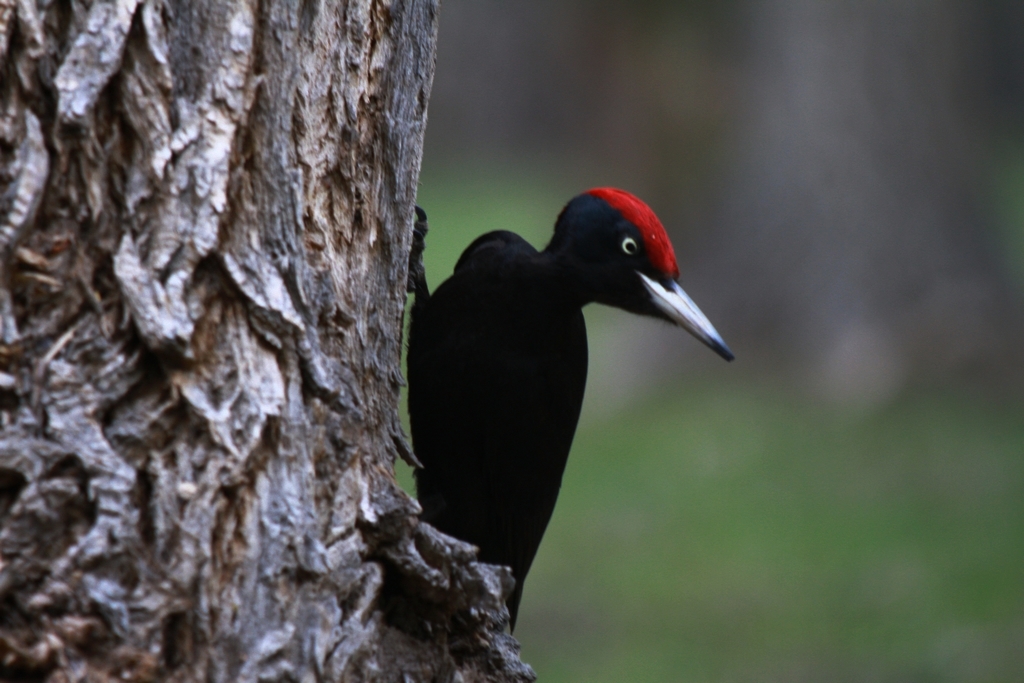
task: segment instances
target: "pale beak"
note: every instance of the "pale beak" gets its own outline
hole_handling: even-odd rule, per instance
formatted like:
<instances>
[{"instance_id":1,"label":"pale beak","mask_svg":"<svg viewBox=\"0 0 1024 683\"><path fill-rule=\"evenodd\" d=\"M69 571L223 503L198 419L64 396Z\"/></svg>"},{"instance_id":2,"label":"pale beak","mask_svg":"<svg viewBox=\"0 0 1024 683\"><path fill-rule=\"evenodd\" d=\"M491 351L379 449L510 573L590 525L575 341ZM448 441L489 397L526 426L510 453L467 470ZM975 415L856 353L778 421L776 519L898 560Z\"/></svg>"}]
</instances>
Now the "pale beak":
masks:
<instances>
[{"instance_id":1,"label":"pale beak","mask_svg":"<svg viewBox=\"0 0 1024 683\"><path fill-rule=\"evenodd\" d=\"M735 357L711 323L692 300L676 282L668 279L668 287L638 271L639 276L651 296L652 303L671 320L685 329L702 342L728 361L732 361Z\"/></svg>"}]
</instances>

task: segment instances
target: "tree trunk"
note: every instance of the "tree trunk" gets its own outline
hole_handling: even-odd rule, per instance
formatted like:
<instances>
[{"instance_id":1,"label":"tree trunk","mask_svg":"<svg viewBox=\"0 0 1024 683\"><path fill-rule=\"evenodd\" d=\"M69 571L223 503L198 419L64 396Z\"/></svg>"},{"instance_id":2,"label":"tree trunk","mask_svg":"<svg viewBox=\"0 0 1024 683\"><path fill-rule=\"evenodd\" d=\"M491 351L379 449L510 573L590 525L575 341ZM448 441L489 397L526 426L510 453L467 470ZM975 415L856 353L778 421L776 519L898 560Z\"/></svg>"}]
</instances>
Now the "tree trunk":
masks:
<instances>
[{"instance_id":1,"label":"tree trunk","mask_svg":"<svg viewBox=\"0 0 1024 683\"><path fill-rule=\"evenodd\" d=\"M516 642L501 632L508 571L474 562L473 549L417 523L417 508L392 479L394 457L409 454L397 416L402 316L414 201L434 58L437 0L249 3L143 0L0 0L0 322L0 679L67 681L529 680L533 673L518 661Z\"/></svg>"},{"instance_id":2,"label":"tree trunk","mask_svg":"<svg viewBox=\"0 0 1024 683\"><path fill-rule=\"evenodd\" d=\"M726 217L717 236L719 257L702 262L707 290L695 293L724 321L722 329L742 357L744 346L783 350L830 393L868 399L886 397L908 380L978 365L993 367L1015 357L1020 331L1017 304L989 238L991 217L984 212L982 113L976 103L981 92L975 55L980 3L925 0L890 2L791 0L757 0L751 4L743 115L739 119L737 172L728 191Z\"/></svg>"}]
</instances>

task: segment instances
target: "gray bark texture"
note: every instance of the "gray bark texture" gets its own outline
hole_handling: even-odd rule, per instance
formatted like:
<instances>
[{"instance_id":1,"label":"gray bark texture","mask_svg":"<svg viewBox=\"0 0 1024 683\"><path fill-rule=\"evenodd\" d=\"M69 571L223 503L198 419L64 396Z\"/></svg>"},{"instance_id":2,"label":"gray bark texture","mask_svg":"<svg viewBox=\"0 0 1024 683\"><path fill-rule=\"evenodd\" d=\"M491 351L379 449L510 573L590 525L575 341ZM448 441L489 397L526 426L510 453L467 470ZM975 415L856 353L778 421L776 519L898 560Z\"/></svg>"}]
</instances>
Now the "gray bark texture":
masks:
<instances>
[{"instance_id":1,"label":"gray bark texture","mask_svg":"<svg viewBox=\"0 0 1024 683\"><path fill-rule=\"evenodd\" d=\"M418 506L395 484L393 460L411 456L398 420L402 319L415 194L433 69L438 6L436 0L259 1L145 0L0 0L0 681L525 681L534 677L503 628L511 579L506 569L475 563L474 549L417 522Z\"/></svg>"}]
</instances>

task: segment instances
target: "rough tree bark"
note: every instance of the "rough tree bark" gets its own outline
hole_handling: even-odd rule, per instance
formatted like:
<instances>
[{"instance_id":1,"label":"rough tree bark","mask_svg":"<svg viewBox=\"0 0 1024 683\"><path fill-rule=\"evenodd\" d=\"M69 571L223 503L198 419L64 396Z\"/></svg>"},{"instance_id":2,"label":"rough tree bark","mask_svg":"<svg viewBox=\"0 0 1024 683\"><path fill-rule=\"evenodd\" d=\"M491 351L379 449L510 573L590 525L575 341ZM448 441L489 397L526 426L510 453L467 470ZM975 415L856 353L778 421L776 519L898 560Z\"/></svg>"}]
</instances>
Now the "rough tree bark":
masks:
<instances>
[{"instance_id":1,"label":"rough tree bark","mask_svg":"<svg viewBox=\"0 0 1024 683\"><path fill-rule=\"evenodd\" d=\"M471 548L416 522L417 506L395 485L394 457L409 456L397 417L404 282L436 37L437 0L368 0L217 3L198 0L0 0L0 420L0 680L96 681L529 680L533 673L518 660L516 642L501 631L510 576L504 569L475 563Z\"/></svg>"}]
</instances>

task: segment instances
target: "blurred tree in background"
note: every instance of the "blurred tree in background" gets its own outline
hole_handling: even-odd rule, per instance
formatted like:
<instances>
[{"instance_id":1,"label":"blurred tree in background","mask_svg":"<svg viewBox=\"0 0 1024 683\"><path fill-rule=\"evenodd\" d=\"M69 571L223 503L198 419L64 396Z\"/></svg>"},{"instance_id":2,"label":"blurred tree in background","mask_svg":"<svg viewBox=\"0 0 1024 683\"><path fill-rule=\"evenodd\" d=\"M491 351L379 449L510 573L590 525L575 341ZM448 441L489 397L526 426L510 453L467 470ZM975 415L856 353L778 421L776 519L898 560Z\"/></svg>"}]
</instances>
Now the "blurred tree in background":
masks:
<instances>
[{"instance_id":1,"label":"blurred tree in background","mask_svg":"<svg viewBox=\"0 0 1024 683\"><path fill-rule=\"evenodd\" d=\"M796 377L837 398L886 399L910 381L966 370L1006 368L1021 340L1019 292L1008 281L990 201L994 144L1020 128L1022 12L1011 2L920 1L895 3L799 0L598 2L450 3L442 20L438 75L431 111L426 167L478 159L523 160L567 170L576 186L617 182L646 196L676 233L686 282L742 351L798 369ZM654 346L679 345L651 332Z\"/></svg>"},{"instance_id":2,"label":"blurred tree in background","mask_svg":"<svg viewBox=\"0 0 1024 683\"><path fill-rule=\"evenodd\" d=\"M507 163L510 159L569 171L572 182L596 181L614 176L648 198L662 198L663 212L689 230L706 221L709 206L702 198L710 188L721 135L730 117L732 81L731 51L735 0L711 3L705 0L621 2L576 0L505 2L487 0L446 5L438 54L439 71L432 99L427 153L434 166L458 165L468 159Z\"/></svg>"},{"instance_id":3,"label":"blurred tree in background","mask_svg":"<svg viewBox=\"0 0 1024 683\"><path fill-rule=\"evenodd\" d=\"M726 316L744 337L804 359L821 387L838 396L888 397L901 387L905 378L976 364L1003 365L1021 341L1016 304L996 252L986 198L984 119L988 105L979 48L986 46L983 3L921 1L893 3L849 1L822 3L809 0L761 0L751 9L749 50L736 137L736 159L713 257L702 265L715 269L716 295L726 303Z\"/></svg>"}]
</instances>

